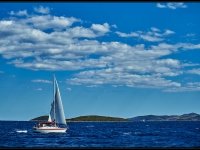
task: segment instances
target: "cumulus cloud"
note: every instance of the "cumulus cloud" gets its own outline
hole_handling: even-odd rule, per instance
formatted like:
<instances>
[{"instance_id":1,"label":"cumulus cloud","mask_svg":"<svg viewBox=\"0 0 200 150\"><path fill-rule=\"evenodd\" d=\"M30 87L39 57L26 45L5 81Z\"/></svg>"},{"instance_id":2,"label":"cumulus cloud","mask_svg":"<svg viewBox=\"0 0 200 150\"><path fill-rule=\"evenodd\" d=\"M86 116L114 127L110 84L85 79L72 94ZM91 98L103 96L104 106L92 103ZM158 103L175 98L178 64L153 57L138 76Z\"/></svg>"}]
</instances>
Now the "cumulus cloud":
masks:
<instances>
[{"instance_id":1,"label":"cumulus cloud","mask_svg":"<svg viewBox=\"0 0 200 150\"><path fill-rule=\"evenodd\" d=\"M182 68L187 65L175 59L165 58L167 59L160 59L160 57L165 56L172 53L184 48L185 47L189 47L198 48L193 45L180 43L173 45L162 43L158 44L160 45L150 47L149 49L145 49L143 45L139 45L132 47L127 45L123 45L120 43L115 43L120 51L114 53L110 56L106 57L102 57L100 60L107 63L108 68L101 69L97 70L92 70L80 72L80 73L75 75L74 78L66 81L72 84L81 85L79 84L92 85L90 86L97 85L109 84L119 86L123 85L133 87L157 87L169 89L167 88L172 87L180 87L183 85L180 83L165 79L165 77L171 77L179 75L183 73Z\"/></svg>"},{"instance_id":2,"label":"cumulus cloud","mask_svg":"<svg viewBox=\"0 0 200 150\"><path fill-rule=\"evenodd\" d=\"M163 41L166 36L173 34L175 34L175 32L168 29L166 29L162 34L160 30L160 29L153 27L151 27L151 30L147 32L141 31L137 31L129 33L125 33L117 31L116 34L121 37L130 37L143 39L143 40L151 42L156 42Z\"/></svg>"},{"instance_id":3,"label":"cumulus cloud","mask_svg":"<svg viewBox=\"0 0 200 150\"><path fill-rule=\"evenodd\" d=\"M35 12L43 14L49 14L50 12L50 8L41 6L37 7L35 7L34 10Z\"/></svg>"},{"instance_id":4,"label":"cumulus cloud","mask_svg":"<svg viewBox=\"0 0 200 150\"><path fill-rule=\"evenodd\" d=\"M52 82L53 81L39 79L34 79L36 80L32 80L32 82L39 83L46 83L51 84Z\"/></svg>"},{"instance_id":5,"label":"cumulus cloud","mask_svg":"<svg viewBox=\"0 0 200 150\"><path fill-rule=\"evenodd\" d=\"M30 24L35 27L35 28L44 30L47 29L64 29L70 26L74 23L76 22L80 22L80 20L76 18L72 17L55 16L49 15L35 15L33 16L32 16L28 18L22 20L18 20L18 23L25 24L25 25Z\"/></svg>"},{"instance_id":6,"label":"cumulus cloud","mask_svg":"<svg viewBox=\"0 0 200 150\"><path fill-rule=\"evenodd\" d=\"M87 28L81 27L73 27L75 28L71 28L66 32L65 32L67 36L76 37L80 37L93 38L99 36L96 34L91 30Z\"/></svg>"},{"instance_id":7,"label":"cumulus cloud","mask_svg":"<svg viewBox=\"0 0 200 150\"><path fill-rule=\"evenodd\" d=\"M149 31L137 31L129 33L116 32L119 36L124 38L129 37L140 38L146 41L155 42L155 41L160 43L150 43L148 46L144 44L130 45L122 42L114 41L98 41L96 37L104 36L108 33L111 32L112 26L107 23L98 24L94 23L85 28L84 24L80 24L80 18L57 16L49 14L35 15L21 17L17 16L13 18L5 18L0 21L0 55L7 60L7 63L20 68L24 68L33 70L76 71L67 82L71 84L80 85L84 85L88 87L95 87L100 85L109 84L116 87L119 86L158 88L166 89L171 88L171 89L176 88L177 89L185 85L169 78L171 78L183 74L183 68L189 65L194 65L186 62L184 63L178 59L172 58L168 55L178 52L200 48L200 44L184 43L177 43L171 44L163 42L169 35L175 34L175 32L168 29L162 30L152 26ZM31 82L44 83L51 83L51 81L40 79L36 79Z\"/></svg>"},{"instance_id":8,"label":"cumulus cloud","mask_svg":"<svg viewBox=\"0 0 200 150\"><path fill-rule=\"evenodd\" d=\"M99 33L100 34L104 34L110 31L110 25L107 23L103 23L105 24L92 24L91 29Z\"/></svg>"},{"instance_id":9,"label":"cumulus cloud","mask_svg":"<svg viewBox=\"0 0 200 150\"><path fill-rule=\"evenodd\" d=\"M131 74L127 72L124 72L123 69L119 68L116 68L112 69L105 69L94 71L85 71L80 73L76 75L76 77L67 81L67 82L79 85L82 84L91 85L91 86L95 85L112 84L110 85L121 86L137 87L146 88L156 88L173 87L177 87L181 86L180 83L179 83L164 79L164 78L152 75L147 75Z\"/></svg>"},{"instance_id":10,"label":"cumulus cloud","mask_svg":"<svg viewBox=\"0 0 200 150\"><path fill-rule=\"evenodd\" d=\"M169 3L164 3L160 4L162 3L158 3L155 5L159 8L167 8L172 9L183 8L187 8L187 5L183 4L185 3L179 2L171 2Z\"/></svg>"},{"instance_id":11,"label":"cumulus cloud","mask_svg":"<svg viewBox=\"0 0 200 150\"><path fill-rule=\"evenodd\" d=\"M108 23L103 23L105 24L100 25L102 24L92 24L91 29L101 32L108 32L110 27Z\"/></svg>"}]
</instances>

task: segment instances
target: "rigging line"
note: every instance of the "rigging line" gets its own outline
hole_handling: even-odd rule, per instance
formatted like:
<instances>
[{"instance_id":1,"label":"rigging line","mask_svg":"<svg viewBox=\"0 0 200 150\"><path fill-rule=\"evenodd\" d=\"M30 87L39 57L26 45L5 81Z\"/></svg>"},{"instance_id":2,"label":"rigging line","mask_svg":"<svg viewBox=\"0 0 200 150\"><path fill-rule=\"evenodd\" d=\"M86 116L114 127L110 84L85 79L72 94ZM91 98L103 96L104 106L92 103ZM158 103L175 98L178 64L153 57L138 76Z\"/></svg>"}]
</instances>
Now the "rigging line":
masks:
<instances>
[{"instance_id":1,"label":"rigging line","mask_svg":"<svg viewBox=\"0 0 200 150\"><path fill-rule=\"evenodd\" d=\"M54 95L53 97L54 99L53 98L54 104L54 116L55 126L56 124L56 118L55 105L55 95L56 97L55 92L55 74L53 77L53 84L54 82L53 91L54 89L53 94Z\"/></svg>"}]
</instances>

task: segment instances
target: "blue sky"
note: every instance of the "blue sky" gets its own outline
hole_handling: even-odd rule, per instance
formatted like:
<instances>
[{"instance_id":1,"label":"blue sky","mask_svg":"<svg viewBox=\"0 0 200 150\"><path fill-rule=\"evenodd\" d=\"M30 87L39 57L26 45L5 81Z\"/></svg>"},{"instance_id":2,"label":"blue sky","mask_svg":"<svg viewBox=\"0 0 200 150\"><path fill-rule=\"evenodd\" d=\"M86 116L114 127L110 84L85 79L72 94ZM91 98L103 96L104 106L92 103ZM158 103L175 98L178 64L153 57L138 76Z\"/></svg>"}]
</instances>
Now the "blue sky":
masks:
<instances>
[{"instance_id":1,"label":"blue sky","mask_svg":"<svg viewBox=\"0 0 200 150\"><path fill-rule=\"evenodd\" d=\"M193 112L200 113L200 41L199 37L200 33L199 27L200 23L199 15L200 11L200 3L158 3L154 2L148 3L79 3L75 3L0 3L0 87L1 91L0 120L27 120L42 115L47 115L50 110L50 104L52 100L52 82L53 74L55 74L59 84L66 117L67 118L76 117L82 115L102 115L128 118L140 115L162 115L181 114Z\"/></svg>"}]
</instances>

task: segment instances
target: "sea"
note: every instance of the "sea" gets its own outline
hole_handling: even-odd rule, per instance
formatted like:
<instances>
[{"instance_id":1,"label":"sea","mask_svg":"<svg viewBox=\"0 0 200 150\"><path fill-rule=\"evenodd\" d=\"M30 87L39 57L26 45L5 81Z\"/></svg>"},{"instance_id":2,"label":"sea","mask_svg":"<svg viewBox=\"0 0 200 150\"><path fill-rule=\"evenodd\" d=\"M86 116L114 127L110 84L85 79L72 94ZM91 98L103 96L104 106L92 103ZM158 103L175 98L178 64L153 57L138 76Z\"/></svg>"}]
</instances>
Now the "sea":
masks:
<instances>
[{"instance_id":1,"label":"sea","mask_svg":"<svg viewBox=\"0 0 200 150\"><path fill-rule=\"evenodd\" d=\"M200 148L200 122L196 121L177 121L135 122L68 122L68 131L65 133L38 133L34 132L32 127L37 123L33 121L0 121L0 148L66 148Z\"/></svg>"}]
</instances>

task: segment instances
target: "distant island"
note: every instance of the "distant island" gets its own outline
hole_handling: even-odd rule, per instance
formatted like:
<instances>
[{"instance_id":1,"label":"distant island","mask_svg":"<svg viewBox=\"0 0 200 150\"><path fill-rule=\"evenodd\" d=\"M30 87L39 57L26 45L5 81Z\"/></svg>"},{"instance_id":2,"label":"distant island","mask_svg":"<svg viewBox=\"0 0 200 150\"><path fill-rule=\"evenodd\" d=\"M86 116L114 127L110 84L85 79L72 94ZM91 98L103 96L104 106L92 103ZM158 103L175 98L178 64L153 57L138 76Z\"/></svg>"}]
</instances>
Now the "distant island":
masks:
<instances>
[{"instance_id":1,"label":"distant island","mask_svg":"<svg viewBox=\"0 0 200 150\"><path fill-rule=\"evenodd\" d=\"M74 118L66 119L67 122L90 121L103 121L101 122L108 121L135 121L133 122L144 121L142 122L147 121L200 121L200 115L196 113L188 113L190 114L176 115L150 115L140 116L129 118L112 117L104 116L93 115L83 116L76 117ZM38 117L30 120L33 121L46 121L48 120L48 116L42 116Z\"/></svg>"},{"instance_id":2,"label":"distant island","mask_svg":"<svg viewBox=\"0 0 200 150\"><path fill-rule=\"evenodd\" d=\"M72 122L77 121L128 121L128 119L127 119L116 117L101 116L95 115L91 115L87 116L81 116L73 118L67 119L66 120L67 122L71 122L72 120ZM48 120L48 116L42 116L38 117L30 120L33 121L46 121Z\"/></svg>"},{"instance_id":3,"label":"distant island","mask_svg":"<svg viewBox=\"0 0 200 150\"><path fill-rule=\"evenodd\" d=\"M127 119L130 121L200 121L200 115L196 113L188 113L190 114L176 115L159 115L161 116L157 115L151 115L139 116Z\"/></svg>"}]
</instances>

